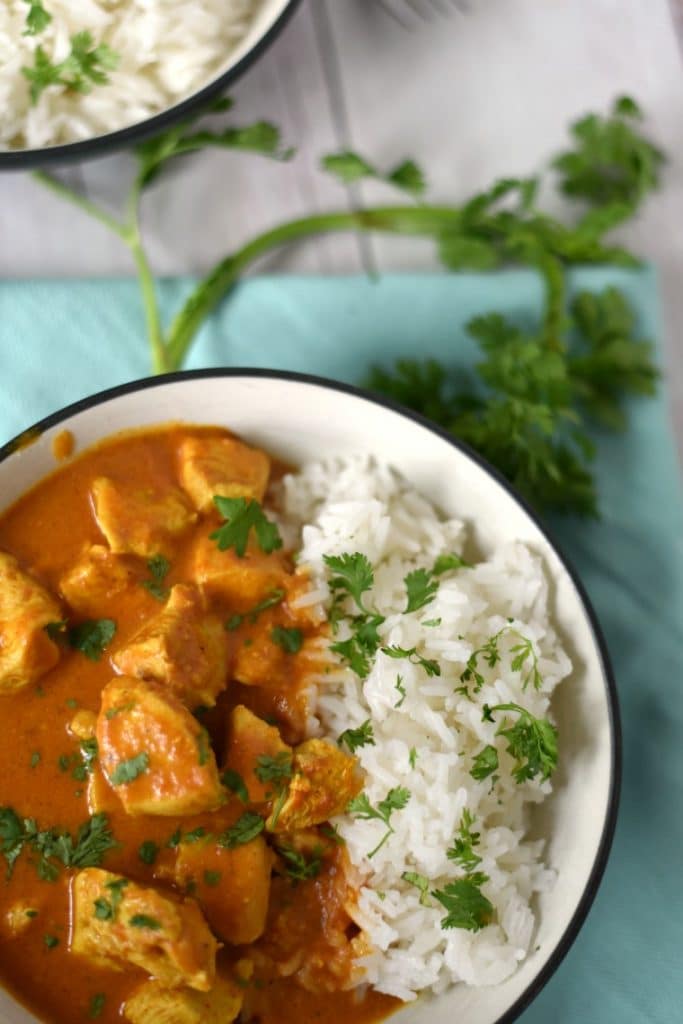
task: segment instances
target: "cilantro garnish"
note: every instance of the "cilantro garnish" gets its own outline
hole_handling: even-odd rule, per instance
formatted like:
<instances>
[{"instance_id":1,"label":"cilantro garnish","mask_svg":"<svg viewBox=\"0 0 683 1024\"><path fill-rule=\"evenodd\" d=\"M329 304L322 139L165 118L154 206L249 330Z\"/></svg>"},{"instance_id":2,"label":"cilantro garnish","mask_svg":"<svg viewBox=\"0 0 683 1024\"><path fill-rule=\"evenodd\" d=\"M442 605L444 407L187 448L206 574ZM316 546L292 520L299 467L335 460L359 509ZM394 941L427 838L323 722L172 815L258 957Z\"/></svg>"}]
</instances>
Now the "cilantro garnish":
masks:
<instances>
[{"instance_id":1,"label":"cilantro garnish","mask_svg":"<svg viewBox=\"0 0 683 1024\"><path fill-rule=\"evenodd\" d=\"M479 658L483 659L490 668L495 667L502 659L500 644L502 638L508 636L515 638L517 642L510 647L510 651L514 656L511 661L511 670L521 673L527 661L531 661L522 678L523 691L531 681L537 691L544 684L538 668L538 658L531 640L508 624L486 640L484 644L472 652L460 677L461 685L459 690L469 697L468 683L474 681L473 691L478 694L485 682L484 677L477 667Z\"/></svg>"},{"instance_id":2,"label":"cilantro garnish","mask_svg":"<svg viewBox=\"0 0 683 1024\"><path fill-rule=\"evenodd\" d=\"M206 869L203 874L203 883L209 887L217 887L220 883L223 874L219 871Z\"/></svg>"},{"instance_id":3,"label":"cilantro garnish","mask_svg":"<svg viewBox=\"0 0 683 1024\"><path fill-rule=\"evenodd\" d=\"M68 632L68 642L71 647L79 651L92 661L99 661L104 650L111 641L116 632L116 623L110 619L101 619L97 620L88 620L70 628Z\"/></svg>"},{"instance_id":4,"label":"cilantro garnish","mask_svg":"<svg viewBox=\"0 0 683 1024\"><path fill-rule=\"evenodd\" d=\"M454 553L449 553L437 557L431 571L433 575L439 576L449 571L456 570L462 568L472 568L472 564L466 561L460 556Z\"/></svg>"},{"instance_id":5,"label":"cilantro garnish","mask_svg":"<svg viewBox=\"0 0 683 1024\"><path fill-rule=\"evenodd\" d=\"M97 898L94 902L94 915L98 920L115 921L118 913L118 909L123 898L123 890L129 883L127 879L121 878L120 879L106 883L105 888L110 892L110 899L108 900L102 897Z\"/></svg>"},{"instance_id":6,"label":"cilantro garnish","mask_svg":"<svg viewBox=\"0 0 683 1024\"><path fill-rule=\"evenodd\" d=\"M240 773L232 769L227 769L221 775L221 781L223 785L237 795L243 803L248 803L249 799L248 789Z\"/></svg>"},{"instance_id":7,"label":"cilantro garnish","mask_svg":"<svg viewBox=\"0 0 683 1024\"><path fill-rule=\"evenodd\" d=\"M322 851L319 846L313 850L309 859L293 848L285 846L277 846L277 852L285 862L285 871L292 880L294 885L301 881L312 879L318 876L322 868Z\"/></svg>"},{"instance_id":8,"label":"cilantro garnish","mask_svg":"<svg viewBox=\"0 0 683 1024\"><path fill-rule=\"evenodd\" d=\"M92 998L89 1005L88 1016L91 1019L96 1019L100 1017L104 1009L106 1002L106 997L104 993L96 993Z\"/></svg>"},{"instance_id":9,"label":"cilantro garnish","mask_svg":"<svg viewBox=\"0 0 683 1024\"><path fill-rule=\"evenodd\" d=\"M22 67L22 73L30 83L31 103L35 105L46 88L55 85L60 85L72 91L83 93L90 92L93 84L106 84L109 80L107 72L117 67L120 57L105 43L96 44L90 32L83 31L71 36L71 51L64 60L54 64L42 47L38 46L35 52L33 67Z\"/></svg>"},{"instance_id":10,"label":"cilantro garnish","mask_svg":"<svg viewBox=\"0 0 683 1024\"><path fill-rule=\"evenodd\" d=\"M108 709L105 715L107 720L111 720L119 714L126 712L135 708L137 702L131 701L124 704Z\"/></svg>"},{"instance_id":11,"label":"cilantro garnish","mask_svg":"<svg viewBox=\"0 0 683 1024\"><path fill-rule=\"evenodd\" d=\"M371 589L374 583L374 573L371 564L365 555L359 552L342 554L338 556L323 555L323 560L333 574L330 578L329 583L330 590L337 595L347 595L352 598L361 612L369 613L363 602L363 595Z\"/></svg>"},{"instance_id":12,"label":"cilantro garnish","mask_svg":"<svg viewBox=\"0 0 683 1024\"><path fill-rule=\"evenodd\" d=\"M409 752L409 763L411 768L414 769L418 758L418 753L415 747L412 747Z\"/></svg>"},{"instance_id":13,"label":"cilantro garnish","mask_svg":"<svg viewBox=\"0 0 683 1024\"><path fill-rule=\"evenodd\" d=\"M289 654L296 654L301 649L303 642L303 634L301 630L297 628L290 628L279 626L275 626L271 632L271 640Z\"/></svg>"},{"instance_id":14,"label":"cilantro garnish","mask_svg":"<svg viewBox=\"0 0 683 1024\"><path fill-rule=\"evenodd\" d=\"M30 763L30 767L33 769L37 767L41 760L41 755L39 751L35 751L31 753Z\"/></svg>"},{"instance_id":15,"label":"cilantro garnish","mask_svg":"<svg viewBox=\"0 0 683 1024\"><path fill-rule=\"evenodd\" d=\"M441 672L439 664L434 660L427 659L419 655L415 647L407 649L402 648L396 645L386 646L381 648L382 653L389 657L396 659L408 659L412 664L421 666L429 677L440 676Z\"/></svg>"},{"instance_id":16,"label":"cilantro garnish","mask_svg":"<svg viewBox=\"0 0 683 1024\"><path fill-rule=\"evenodd\" d=\"M418 199L424 192L426 187L424 175L419 166L412 160L403 161L385 173L381 172L362 157L352 151L343 151L325 156L321 162L323 169L334 175L341 183L348 184L367 178L382 181Z\"/></svg>"},{"instance_id":17,"label":"cilantro garnish","mask_svg":"<svg viewBox=\"0 0 683 1024\"><path fill-rule=\"evenodd\" d=\"M44 934L44 943L46 947L50 950L58 946L60 942L59 938L53 935L49 934Z\"/></svg>"},{"instance_id":18,"label":"cilantro garnish","mask_svg":"<svg viewBox=\"0 0 683 1024\"><path fill-rule=\"evenodd\" d=\"M258 836L263 830L265 826L264 820L257 814L250 812L245 812L234 825L227 829L218 839L218 844L223 847L231 849L249 842Z\"/></svg>"},{"instance_id":19,"label":"cilantro garnish","mask_svg":"<svg viewBox=\"0 0 683 1024\"><path fill-rule=\"evenodd\" d=\"M481 857L473 851L480 843L480 833L472 831L471 827L476 819L466 807L463 811L457 835L452 846L447 852L447 857L458 864L470 873L481 861Z\"/></svg>"},{"instance_id":20,"label":"cilantro garnish","mask_svg":"<svg viewBox=\"0 0 683 1024\"><path fill-rule=\"evenodd\" d=\"M491 745L486 745L473 759L473 766L470 771L470 775L477 781L482 781L499 769L499 761L497 749Z\"/></svg>"},{"instance_id":21,"label":"cilantro garnish","mask_svg":"<svg viewBox=\"0 0 683 1024\"><path fill-rule=\"evenodd\" d=\"M407 692L403 683L403 677L398 673L394 687L399 694L399 699L394 703L394 708L399 709L403 704L407 696Z\"/></svg>"},{"instance_id":22,"label":"cilantro garnish","mask_svg":"<svg viewBox=\"0 0 683 1024\"><path fill-rule=\"evenodd\" d=\"M52 20L52 15L47 11L43 5L43 0L23 0L29 7L26 17L26 28L23 35L29 36L40 34L45 30Z\"/></svg>"},{"instance_id":23,"label":"cilantro garnish","mask_svg":"<svg viewBox=\"0 0 683 1024\"><path fill-rule=\"evenodd\" d=\"M438 581L433 579L431 573L422 567L407 574L404 579L407 595L407 603L404 613L408 613L416 611L433 601L438 589Z\"/></svg>"},{"instance_id":24,"label":"cilantro garnish","mask_svg":"<svg viewBox=\"0 0 683 1024\"><path fill-rule=\"evenodd\" d=\"M492 706L484 705L483 720L493 721L493 713L500 711L516 712L519 716L513 726L499 727L497 734L505 737L508 742L507 751L516 761L513 777L518 784L531 779L538 775L544 780L550 777L558 764L558 731L547 719L538 719L528 711L516 703L505 703Z\"/></svg>"},{"instance_id":25,"label":"cilantro garnish","mask_svg":"<svg viewBox=\"0 0 683 1024\"><path fill-rule=\"evenodd\" d=\"M36 869L40 878L47 881L54 881L58 875L57 862L66 868L81 868L99 866L107 852L118 845L112 835L106 814L97 814L80 826L74 839L69 832L53 828L40 830L34 818L22 818L11 808L3 806L0 810L0 851L7 863L7 878L11 877L15 862L25 848L37 854Z\"/></svg>"},{"instance_id":26,"label":"cilantro garnish","mask_svg":"<svg viewBox=\"0 0 683 1024\"><path fill-rule=\"evenodd\" d=\"M488 881L488 876L478 871L467 875L448 884L441 890L432 891L432 896L441 903L448 913L441 921L442 929L461 928L472 931L478 931L492 922L495 912L493 905L481 892L481 886Z\"/></svg>"},{"instance_id":27,"label":"cilantro garnish","mask_svg":"<svg viewBox=\"0 0 683 1024\"><path fill-rule=\"evenodd\" d=\"M147 568L150 574L150 578L142 581L141 585L157 600L162 602L166 600L170 590L164 586L164 581L170 570L171 566L170 562L162 555L158 554L147 560Z\"/></svg>"},{"instance_id":28,"label":"cilantro garnish","mask_svg":"<svg viewBox=\"0 0 683 1024\"><path fill-rule=\"evenodd\" d=\"M233 548L239 557L243 557L246 551L251 531L254 531L258 545L264 553L270 553L282 547L282 541L277 525L267 518L259 502L253 499L214 496L214 503L225 522L220 528L210 534L210 538L215 540L220 551Z\"/></svg>"},{"instance_id":29,"label":"cilantro garnish","mask_svg":"<svg viewBox=\"0 0 683 1024\"><path fill-rule=\"evenodd\" d=\"M128 921L129 925L138 928L142 928L155 931L161 930L162 926L160 922L157 919L143 913L139 913L131 916Z\"/></svg>"},{"instance_id":30,"label":"cilantro garnish","mask_svg":"<svg viewBox=\"0 0 683 1024\"><path fill-rule=\"evenodd\" d=\"M205 766L209 760L211 749L208 731L202 726L195 738L197 746L198 760L199 767Z\"/></svg>"},{"instance_id":31,"label":"cilantro garnish","mask_svg":"<svg viewBox=\"0 0 683 1024\"><path fill-rule=\"evenodd\" d=\"M281 781L292 777L292 756L290 752L286 751L281 751L273 757L266 755L261 755L257 757L254 771L258 779L264 783L272 781Z\"/></svg>"},{"instance_id":32,"label":"cilantro garnish","mask_svg":"<svg viewBox=\"0 0 683 1024\"><path fill-rule=\"evenodd\" d=\"M226 630L233 631L237 629L245 620L252 624L256 622L261 612L281 603L285 596L285 591L281 589L276 589L272 593L257 604L248 612L243 614L235 613L226 621L225 626Z\"/></svg>"},{"instance_id":33,"label":"cilantro garnish","mask_svg":"<svg viewBox=\"0 0 683 1024\"><path fill-rule=\"evenodd\" d=\"M139 859L145 864L150 866L154 864L159 854L159 847L157 843L151 840L143 841L138 850Z\"/></svg>"},{"instance_id":34,"label":"cilantro garnish","mask_svg":"<svg viewBox=\"0 0 683 1024\"><path fill-rule=\"evenodd\" d=\"M119 762L119 763L109 777L111 783L115 786L129 784L135 780L149 768L150 760L148 753L143 751L137 755L127 760Z\"/></svg>"},{"instance_id":35,"label":"cilantro garnish","mask_svg":"<svg viewBox=\"0 0 683 1024\"><path fill-rule=\"evenodd\" d=\"M422 906L428 907L432 906L429 896L429 887L430 883L427 877L418 873L410 871L406 871L401 874L402 879L418 889L420 893L419 901Z\"/></svg>"},{"instance_id":36,"label":"cilantro garnish","mask_svg":"<svg viewBox=\"0 0 683 1024\"><path fill-rule=\"evenodd\" d=\"M369 718L358 727L354 729L349 728L343 731L339 736L337 742L340 747L346 745L349 751L353 753L357 749L364 746L375 746L373 726Z\"/></svg>"},{"instance_id":37,"label":"cilantro garnish","mask_svg":"<svg viewBox=\"0 0 683 1024\"><path fill-rule=\"evenodd\" d=\"M403 787L395 787L390 789L385 798L377 804L377 809L373 808L366 794L362 793L350 801L345 810L360 820L371 820L376 819L386 824L387 830L375 848L367 854L368 859L372 858L386 842L394 831L390 821L393 812L404 809L411 796L410 791Z\"/></svg>"}]
</instances>

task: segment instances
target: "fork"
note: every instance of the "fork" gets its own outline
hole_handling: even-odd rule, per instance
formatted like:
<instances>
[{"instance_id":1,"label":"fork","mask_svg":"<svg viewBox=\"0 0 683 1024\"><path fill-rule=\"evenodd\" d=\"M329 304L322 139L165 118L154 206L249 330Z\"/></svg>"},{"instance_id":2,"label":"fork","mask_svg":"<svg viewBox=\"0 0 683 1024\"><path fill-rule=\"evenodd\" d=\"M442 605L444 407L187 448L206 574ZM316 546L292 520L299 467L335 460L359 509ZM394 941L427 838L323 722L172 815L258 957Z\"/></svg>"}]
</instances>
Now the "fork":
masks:
<instances>
[{"instance_id":1,"label":"fork","mask_svg":"<svg viewBox=\"0 0 683 1024\"><path fill-rule=\"evenodd\" d=\"M469 9L469 0L376 0L382 9L406 29L412 29L422 21L431 21L440 16L448 16L456 10L461 13L466 13Z\"/></svg>"}]
</instances>

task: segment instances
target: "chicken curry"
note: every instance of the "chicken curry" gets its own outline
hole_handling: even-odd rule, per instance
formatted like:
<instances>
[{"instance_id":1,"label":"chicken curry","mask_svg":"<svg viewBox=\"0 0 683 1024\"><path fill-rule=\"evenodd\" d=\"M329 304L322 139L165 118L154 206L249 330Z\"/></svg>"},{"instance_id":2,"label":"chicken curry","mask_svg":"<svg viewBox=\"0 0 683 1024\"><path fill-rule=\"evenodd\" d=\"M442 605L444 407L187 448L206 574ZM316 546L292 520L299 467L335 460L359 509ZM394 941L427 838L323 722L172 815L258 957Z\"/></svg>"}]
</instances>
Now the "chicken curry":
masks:
<instances>
[{"instance_id":1,"label":"chicken curry","mask_svg":"<svg viewBox=\"0 0 683 1024\"><path fill-rule=\"evenodd\" d=\"M0 516L0 869L0 980L39 1019L62 1024L93 1020L139 1024L370 1022L383 1018L399 1004L364 988L356 961L367 951L363 934L353 922L354 882L344 846L329 822L363 787L356 759L330 742L310 737L309 680L320 670L326 625L265 506L268 489L284 469L223 430L174 426L116 436L66 463Z\"/></svg>"}]
</instances>

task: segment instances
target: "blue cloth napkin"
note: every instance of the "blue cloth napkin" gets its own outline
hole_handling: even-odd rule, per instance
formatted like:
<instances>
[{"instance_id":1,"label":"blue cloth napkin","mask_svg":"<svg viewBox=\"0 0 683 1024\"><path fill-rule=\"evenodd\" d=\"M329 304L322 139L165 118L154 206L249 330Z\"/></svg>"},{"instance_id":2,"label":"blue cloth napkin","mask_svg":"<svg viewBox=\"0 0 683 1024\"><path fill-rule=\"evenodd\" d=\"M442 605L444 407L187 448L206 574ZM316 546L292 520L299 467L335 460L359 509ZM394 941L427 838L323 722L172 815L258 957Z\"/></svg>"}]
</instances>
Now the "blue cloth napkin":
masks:
<instances>
[{"instance_id":1,"label":"blue cloth napkin","mask_svg":"<svg viewBox=\"0 0 683 1024\"><path fill-rule=\"evenodd\" d=\"M591 914L566 960L523 1018L524 1024L672 1024L683 1019L683 702L681 698L683 637L683 523L679 470L662 393L657 399L633 401L630 408L631 425L624 436L599 435L596 464L602 518L600 522L553 521L552 528L581 575L606 633L621 697L625 746L624 784L620 818L610 863ZM357 383L371 363L411 355L432 356L467 368L477 356L462 327L475 314L497 309L524 322L538 317L542 289L536 274L516 272L507 274L442 276L392 275L380 279L258 278L241 285L203 330L187 364L191 367L228 365L298 369ZM148 373L141 309L134 281L0 282L0 443L49 412L98 390ZM627 292L644 335L656 342L661 332L656 282L652 272L591 269L574 272L572 286L600 289L613 283ZM192 285L187 281L166 281L160 287L162 310L169 318Z\"/></svg>"}]
</instances>

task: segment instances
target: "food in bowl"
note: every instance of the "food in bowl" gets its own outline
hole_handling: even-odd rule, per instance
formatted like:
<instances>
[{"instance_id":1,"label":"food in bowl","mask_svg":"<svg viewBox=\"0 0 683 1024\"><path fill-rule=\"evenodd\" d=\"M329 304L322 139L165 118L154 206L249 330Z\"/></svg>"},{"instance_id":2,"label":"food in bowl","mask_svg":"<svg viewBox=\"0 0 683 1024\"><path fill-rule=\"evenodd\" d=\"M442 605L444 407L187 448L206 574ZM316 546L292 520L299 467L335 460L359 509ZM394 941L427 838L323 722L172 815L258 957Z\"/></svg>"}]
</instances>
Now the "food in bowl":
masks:
<instances>
[{"instance_id":1,"label":"food in bowl","mask_svg":"<svg viewBox=\"0 0 683 1024\"><path fill-rule=\"evenodd\" d=\"M522 544L510 544L476 564L466 550L463 526L443 516L397 473L362 456L308 464L294 472L223 429L178 424L116 435L78 456L22 496L0 518L0 697L4 711L0 749L0 841L8 878L0 893L0 977L41 1019L149 1022L379 1020L422 991L442 992L452 983L490 984L509 976L534 944L533 895L554 884L539 842L526 839L529 808L546 797L557 760L557 735L549 709L551 691L571 668L550 622L548 589L541 560Z\"/></svg>"},{"instance_id":2,"label":"food in bowl","mask_svg":"<svg viewBox=\"0 0 683 1024\"><path fill-rule=\"evenodd\" d=\"M0 149L32 149L69 143L104 135L147 119L198 91L223 70L246 36L265 4L261 0L56 0L6 0L0 6L0 96L3 114L0 124Z\"/></svg>"}]
</instances>

